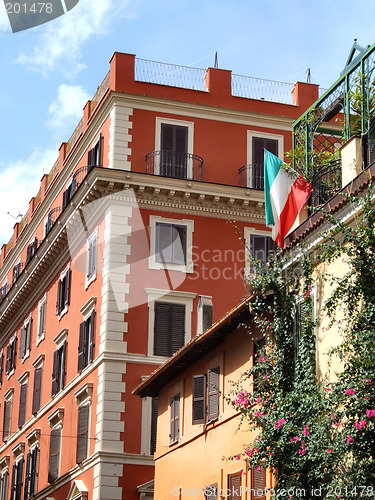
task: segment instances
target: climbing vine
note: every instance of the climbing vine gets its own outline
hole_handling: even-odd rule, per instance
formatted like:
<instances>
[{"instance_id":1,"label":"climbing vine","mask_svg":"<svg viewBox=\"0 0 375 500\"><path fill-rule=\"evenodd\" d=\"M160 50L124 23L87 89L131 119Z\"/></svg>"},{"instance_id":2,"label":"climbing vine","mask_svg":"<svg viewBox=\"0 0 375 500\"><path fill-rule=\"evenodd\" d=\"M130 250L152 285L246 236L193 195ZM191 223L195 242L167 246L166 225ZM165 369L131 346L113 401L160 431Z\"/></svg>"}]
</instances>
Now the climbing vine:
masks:
<instances>
[{"instance_id":1,"label":"climbing vine","mask_svg":"<svg viewBox=\"0 0 375 500\"><path fill-rule=\"evenodd\" d=\"M316 247L314 256L306 249L300 248L299 259L280 253L265 266L258 262L250 262L255 271L250 283L254 298L252 305L255 326L248 327L250 335L266 337L265 347L258 352L253 367L242 375L225 399L241 414L241 425L248 425L255 434L255 439L231 459L245 461L248 468L270 469L276 477L275 498L285 498L285 490L291 498L373 498L375 493L375 213L372 203L374 189L370 186L366 194L347 197L353 214L350 224L325 213L330 228L320 245ZM316 331L320 318L314 318L314 297L317 280L317 270L323 264L338 263L347 269L340 279L335 276L320 276L318 281L333 284L333 291L324 306L322 315L331 319L327 335L340 335L340 344L329 353L340 361L340 371L327 379L316 373Z\"/></svg>"}]
</instances>

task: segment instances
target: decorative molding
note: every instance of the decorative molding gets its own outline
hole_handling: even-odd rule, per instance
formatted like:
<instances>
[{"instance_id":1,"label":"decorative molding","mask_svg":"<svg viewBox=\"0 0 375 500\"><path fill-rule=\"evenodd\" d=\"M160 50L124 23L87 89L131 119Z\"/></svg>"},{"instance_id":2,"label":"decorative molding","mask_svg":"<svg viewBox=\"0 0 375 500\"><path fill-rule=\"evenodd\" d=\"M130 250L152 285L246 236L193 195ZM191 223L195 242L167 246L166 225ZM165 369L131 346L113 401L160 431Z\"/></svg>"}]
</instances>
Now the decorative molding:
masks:
<instances>
[{"instance_id":1,"label":"decorative molding","mask_svg":"<svg viewBox=\"0 0 375 500\"><path fill-rule=\"evenodd\" d=\"M26 440L28 444L29 448L30 448L40 443L41 429L39 428L34 428L30 433L26 435Z\"/></svg>"},{"instance_id":2,"label":"decorative molding","mask_svg":"<svg viewBox=\"0 0 375 500\"><path fill-rule=\"evenodd\" d=\"M97 297L90 297L90 299L82 306L80 310L81 314L85 317L89 315L95 308L97 301Z\"/></svg>"},{"instance_id":3,"label":"decorative molding","mask_svg":"<svg viewBox=\"0 0 375 500\"><path fill-rule=\"evenodd\" d=\"M53 428L59 425L62 425L64 417L64 408L57 408L52 414L47 417L50 427Z\"/></svg>"}]
</instances>

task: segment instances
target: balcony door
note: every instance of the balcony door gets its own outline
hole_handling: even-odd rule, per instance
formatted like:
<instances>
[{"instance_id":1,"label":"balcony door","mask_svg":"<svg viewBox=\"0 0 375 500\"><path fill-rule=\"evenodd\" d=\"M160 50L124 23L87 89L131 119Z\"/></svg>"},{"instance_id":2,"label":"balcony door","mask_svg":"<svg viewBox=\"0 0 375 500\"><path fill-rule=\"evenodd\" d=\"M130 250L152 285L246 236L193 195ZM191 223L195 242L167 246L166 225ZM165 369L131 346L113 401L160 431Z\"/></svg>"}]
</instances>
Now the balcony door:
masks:
<instances>
[{"instance_id":1,"label":"balcony door","mask_svg":"<svg viewBox=\"0 0 375 500\"><path fill-rule=\"evenodd\" d=\"M161 125L161 147L160 170L160 175L178 178L187 178L187 163L188 141L188 127L163 123Z\"/></svg>"},{"instance_id":2,"label":"balcony door","mask_svg":"<svg viewBox=\"0 0 375 500\"><path fill-rule=\"evenodd\" d=\"M255 189L264 189L264 151L265 149L278 157L278 140L262 137L253 137L252 144L252 167L249 171L249 187Z\"/></svg>"}]
</instances>

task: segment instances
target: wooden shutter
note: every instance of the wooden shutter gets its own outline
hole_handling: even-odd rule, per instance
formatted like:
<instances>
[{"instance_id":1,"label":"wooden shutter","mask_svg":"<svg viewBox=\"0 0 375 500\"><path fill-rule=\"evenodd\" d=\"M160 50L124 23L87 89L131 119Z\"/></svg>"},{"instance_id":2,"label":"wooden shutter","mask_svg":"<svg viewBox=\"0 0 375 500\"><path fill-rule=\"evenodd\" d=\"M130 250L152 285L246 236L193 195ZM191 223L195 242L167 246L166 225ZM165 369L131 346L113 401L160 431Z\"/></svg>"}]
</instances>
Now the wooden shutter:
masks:
<instances>
[{"instance_id":1,"label":"wooden shutter","mask_svg":"<svg viewBox=\"0 0 375 500\"><path fill-rule=\"evenodd\" d=\"M15 338L11 344L11 370L16 368L15 367L17 346L17 337L15 337Z\"/></svg>"},{"instance_id":2,"label":"wooden shutter","mask_svg":"<svg viewBox=\"0 0 375 500\"><path fill-rule=\"evenodd\" d=\"M26 405L27 393L28 383L25 383L21 385L20 392L20 397L19 414L18 427L22 427L25 422L26 409Z\"/></svg>"},{"instance_id":3,"label":"wooden shutter","mask_svg":"<svg viewBox=\"0 0 375 500\"><path fill-rule=\"evenodd\" d=\"M87 358L88 364L92 362L94 358L94 348L95 344L94 335L94 327L95 315L95 311L93 311L90 316L88 320L88 330L87 334L88 340L88 347Z\"/></svg>"},{"instance_id":4,"label":"wooden shutter","mask_svg":"<svg viewBox=\"0 0 375 500\"><path fill-rule=\"evenodd\" d=\"M66 348L67 342L64 342L60 348L59 350L60 352L60 367L59 386L59 390L63 389L65 385L65 368L66 352Z\"/></svg>"},{"instance_id":5,"label":"wooden shutter","mask_svg":"<svg viewBox=\"0 0 375 500\"><path fill-rule=\"evenodd\" d=\"M88 269L87 276L89 280L96 272L97 250L97 238L95 237L90 241L88 251Z\"/></svg>"},{"instance_id":6,"label":"wooden shutter","mask_svg":"<svg viewBox=\"0 0 375 500\"><path fill-rule=\"evenodd\" d=\"M159 302L155 302L154 307L154 355L169 356L169 350L170 324L169 320L171 304L167 303Z\"/></svg>"},{"instance_id":7,"label":"wooden shutter","mask_svg":"<svg viewBox=\"0 0 375 500\"><path fill-rule=\"evenodd\" d=\"M24 460L23 456L17 463L16 487L15 496L15 500L21 500L22 496L23 478Z\"/></svg>"},{"instance_id":8,"label":"wooden shutter","mask_svg":"<svg viewBox=\"0 0 375 500\"><path fill-rule=\"evenodd\" d=\"M78 419L77 442L77 448L76 459L77 463L80 463L87 458L88 439L89 431L89 404L78 407Z\"/></svg>"},{"instance_id":9,"label":"wooden shutter","mask_svg":"<svg viewBox=\"0 0 375 500\"><path fill-rule=\"evenodd\" d=\"M32 319L30 319L27 324L25 328L25 336L24 357L30 350L31 332L31 327Z\"/></svg>"},{"instance_id":10,"label":"wooden shutter","mask_svg":"<svg viewBox=\"0 0 375 500\"><path fill-rule=\"evenodd\" d=\"M153 397L152 399L151 410L151 429L150 450L150 454L154 454L156 450L157 430L158 405L158 397Z\"/></svg>"},{"instance_id":11,"label":"wooden shutter","mask_svg":"<svg viewBox=\"0 0 375 500\"><path fill-rule=\"evenodd\" d=\"M4 411L3 432L3 441L7 440L10 434L11 428L10 430L11 420L12 400L6 400L4 403Z\"/></svg>"},{"instance_id":12,"label":"wooden shutter","mask_svg":"<svg viewBox=\"0 0 375 500\"><path fill-rule=\"evenodd\" d=\"M94 149L90 149L88 152L88 166L90 167L94 166Z\"/></svg>"},{"instance_id":13,"label":"wooden shutter","mask_svg":"<svg viewBox=\"0 0 375 500\"><path fill-rule=\"evenodd\" d=\"M39 314L39 323L38 338L40 338L44 335L45 331L45 325L46 315L45 317L46 309L46 301L45 301L40 305Z\"/></svg>"},{"instance_id":14,"label":"wooden shutter","mask_svg":"<svg viewBox=\"0 0 375 500\"><path fill-rule=\"evenodd\" d=\"M2 385L3 381L3 368L4 360L4 356L3 352L1 353L0 354L0 386Z\"/></svg>"},{"instance_id":15,"label":"wooden shutter","mask_svg":"<svg viewBox=\"0 0 375 500\"><path fill-rule=\"evenodd\" d=\"M6 374L10 374L8 373L12 370L10 370L10 366L11 352L11 348L10 343L7 347L6 362Z\"/></svg>"},{"instance_id":16,"label":"wooden shutter","mask_svg":"<svg viewBox=\"0 0 375 500\"><path fill-rule=\"evenodd\" d=\"M61 436L61 428L51 429L50 440L50 448L49 463L48 482L50 483L54 481L58 477L59 473L60 452Z\"/></svg>"},{"instance_id":17,"label":"wooden shutter","mask_svg":"<svg viewBox=\"0 0 375 500\"><path fill-rule=\"evenodd\" d=\"M1 500L6 500L7 498L8 485L9 477L9 473L7 469L2 475L1 478Z\"/></svg>"},{"instance_id":18,"label":"wooden shutter","mask_svg":"<svg viewBox=\"0 0 375 500\"><path fill-rule=\"evenodd\" d=\"M217 496L218 484L216 483L205 487L205 500L217 500Z\"/></svg>"},{"instance_id":19,"label":"wooden shutter","mask_svg":"<svg viewBox=\"0 0 375 500\"><path fill-rule=\"evenodd\" d=\"M208 397L207 414L208 421L218 418L219 412L219 376L220 372L219 367L214 368L208 371L208 388L207 386L208 393Z\"/></svg>"},{"instance_id":20,"label":"wooden shutter","mask_svg":"<svg viewBox=\"0 0 375 500\"><path fill-rule=\"evenodd\" d=\"M171 319L170 317L171 325L170 351L169 354L170 356L179 350L185 343L185 305L177 304L171 304Z\"/></svg>"},{"instance_id":21,"label":"wooden shutter","mask_svg":"<svg viewBox=\"0 0 375 500\"><path fill-rule=\"evenodd\" d=\"M206 403L206 398L205 400L206 392L206 375L197 375L193 377L193 392L192 415L192 424L200 424L205 423Z\"/></svg>"},{"instance_id":22,"label":"wooden shutter","mask_svg":"<svg viewBox=\"0 0 375 500\"><path fill-rule=\"evenodd\" d=\"M56 306L56 313L58 316L63 309L62 303L63 304L62 296L63 290L63 284L62 280L59 280L58 283L57 301Z\"/></svg>"},{"instance_id":23,"label":"wooden shutter","mask_svg":"<svg viewBox=\"0 0 375 500\"><path fill-rule=\"evenodd\" d=\"M241 484L241 475L239 474L234 474L229 476L229 481L230 499L233 500L240 500L241 498L240 490Z\"/></svg>"},{"instance_id":24,"label":"wooden shutter","mask_svg":"<svg viewBox=\"0 0 375 500\"><path fill-rule=\"evenodd\" d=\"M213 310L212 297L201 297L200 300L202 303L202 333L212 326Z\"/></svg>"},{"instance_id":25,"label":"wooden shutter","mask_svg":"<svg viewBox=\"0 0 375 500\"><path fill-rule=\"evenodd\" d=\"M10 500L14 500L15 498L16 487L17 481L17 467L16 463L13 463L12 472L11 491Z\"/></svg>"},{"instance_id":26,"label":"wooden shutter","mask_svg":"<svg viewBox=\"0 0 375 500\"><path fill-rule=\"evenodd\" d=\"M86 322L84 321L80 324L79 335L78 357L78 372L81 372L86 365L85 364L86 354L85 356L86 346Z\"/></svg>"},{"instance_id":27,"label":"wooden shutter","mask_svg":"<svg viewBox=\"0 0 375 500\"><path fill-rule=\"evenodd\" d=\"M100 133L99 139L96 145L95 146L95 165L93 166L101 166L102 162L101 163L101 158L102 140L102 134Z\"/></svg>"},{"instance_id":28,"label":"wooden shutter","mask_svg":"<svg viewBox=\"0 0 375 500\"><path fill-rule=\"evenodd\" d=\"M65 283L64 290L64 307L68 305L70 300L70 283L71 271L72 270L68 269L64 278Z\"/></svg>"},{"instance_id":29,"label":"wooden shutter","mask_svg":"<svg viewBox=\"0 0 375 500\"><path fill-rule=\"evenodd\" d=\"M36 493L37 489L37 485L39 468L39 446L35 447L31 453L31 468L30 475L29 492L29 496L31 496Z\"/></svg>"},{"instance_id":30,"label":"wooden shutter","mask_svg":"<svg viewBox=\"0 0 375 500\"><path fill-rule=\"evenodd\" d=\"M63 192L63 196L62 209L64 210L68 204L70 200L70 187Z\"/></svg>"},{"instance_id":31,"label":"wooden shutter","mask_svg":"<svg viewBox=\"0 0 375 500\"><path fill-rule=\"evenodd\" d=\"M59 354L58 349L54 351L53 357L53 361L52 382L52 396L56 395L58 391L58 379L59 359Z\"/></svg>"},{"instance_id":32,"label":"wooden shutter","mask_svg":"<svg viewBox=\"0 0 375 500\"><path fill-rule=\"evenodd\" d=\"M170 403L171 410L171 414L170 437L170 441L173 442L177 441L179 438L179 432L180 410L180 394L176 394L171 400L171 405Z\"/></svg>"},{"instance_id":33,"label":"wooden shutter","mask_svg":"<svg viewBox=\"0 0 375 500\"><path fill-rule=\"evenodd\" d=\"M28 499L30 495L30 480L31 468L32 454L30 450L27 454L26 465L25 479L24 496L24 500Z\"/></svg>"},{"instance_id":34,"label":"wooden shutter","mask_svg":"<svg viewBox=\"0 0 375 500\"><path fill-rule=\"evenodd\" d=\"M265 482L265 470L263 469L252 469L253 491L253 498L256 499L260 500L264 500L266 499L265 490L266 485Z\"/></svg>"},{"instance_id":35,"label":"wooden shutter","mask_svg":"<svg viewBox=\"0 0 375 500\"><path fill-rule=\"evenodd\" d=\"M42 375L43 369L44 368L40 367L35 369L34 376L33 400L32 405L32 413L34 414L38 412L40 408L41 401L41 397Z\"/></svg>"},{"instance_id":36,"label":"wooden shutter","mask_svg":"<svg viewBox=\"0 0 375 500\"><path fill-rule=\"evenodd\" d=\"M26 328L24 327L21 328L20 344L19 357L22 359L25 355L26 347L25 349L26 337Z\"/></svg>"}]
</instances>

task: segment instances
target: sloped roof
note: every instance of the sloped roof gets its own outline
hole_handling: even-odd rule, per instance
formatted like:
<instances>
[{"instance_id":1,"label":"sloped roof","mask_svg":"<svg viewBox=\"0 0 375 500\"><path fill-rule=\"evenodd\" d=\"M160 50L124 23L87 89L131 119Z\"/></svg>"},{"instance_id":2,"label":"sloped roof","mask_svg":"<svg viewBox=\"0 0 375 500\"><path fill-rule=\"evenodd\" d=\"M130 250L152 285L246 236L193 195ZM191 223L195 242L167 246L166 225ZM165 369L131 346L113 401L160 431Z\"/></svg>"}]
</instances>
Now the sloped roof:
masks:
<instances>
[{"instance_id":1,"label":"sloped roof","mask_svg":"<svg viewBox=\"0 0 375 500\"><path fill-rule=\"evenodd\" d=\"M248 296L213 325L208 330L202 334L193 338L162 365L155 370L149 377L135 388L132 393L141 397L152 396L157 396L159 390L171 380L178 376L184 370L207 353L216 348L226 337L231 332L241 323L248 320L251 316L249 305L254 296Z\"/></svg>"}]
</instances>

